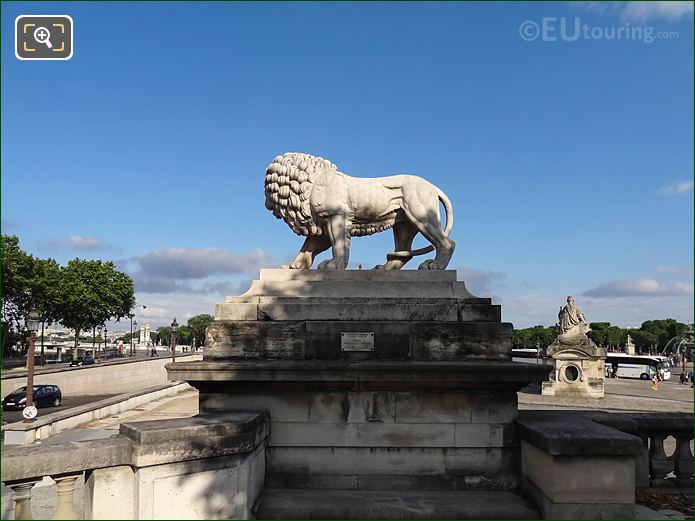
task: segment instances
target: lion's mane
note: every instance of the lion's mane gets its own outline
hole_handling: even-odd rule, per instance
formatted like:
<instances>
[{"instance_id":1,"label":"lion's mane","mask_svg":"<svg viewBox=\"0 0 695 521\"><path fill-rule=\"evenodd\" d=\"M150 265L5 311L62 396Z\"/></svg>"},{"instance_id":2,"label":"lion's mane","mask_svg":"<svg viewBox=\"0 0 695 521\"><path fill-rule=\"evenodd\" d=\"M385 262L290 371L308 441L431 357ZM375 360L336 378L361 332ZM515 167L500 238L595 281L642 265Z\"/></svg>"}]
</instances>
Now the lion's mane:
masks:
<instances>
[{"instance_id":1,"label":"lion's mane","mask_svg":"<svg viewBox=\"0 0 695 521\"><path fill-rule=\"evenodd\" d=\"M297 235L322 235L321 227L317 226L312 217L309 200L313 185L318 176L327 171L338 171L336 165L325 159L302 153L287 153L276 157L266 170L265 181L265 206L279 219L283 219Z\"/></svg>"}]
</instances>

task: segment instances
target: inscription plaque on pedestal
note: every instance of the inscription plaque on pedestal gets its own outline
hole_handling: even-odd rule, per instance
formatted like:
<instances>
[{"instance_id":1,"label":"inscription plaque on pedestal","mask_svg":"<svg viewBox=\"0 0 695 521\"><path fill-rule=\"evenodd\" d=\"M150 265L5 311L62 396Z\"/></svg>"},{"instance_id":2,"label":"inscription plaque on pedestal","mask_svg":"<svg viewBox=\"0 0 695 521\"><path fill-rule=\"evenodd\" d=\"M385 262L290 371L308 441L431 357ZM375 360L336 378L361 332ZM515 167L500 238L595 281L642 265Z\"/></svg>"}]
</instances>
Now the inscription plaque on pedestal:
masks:
<instances>
[{"instance_id":1,"label":"inscription plaque on pedestal","mask_svg":"<svg viewBox=\"0 0 695 521\"><path fill-rule=\"evenodd\" d=\"M374 351L374 332L341 332L341 351Z\"/></svg>"}]
</instances>

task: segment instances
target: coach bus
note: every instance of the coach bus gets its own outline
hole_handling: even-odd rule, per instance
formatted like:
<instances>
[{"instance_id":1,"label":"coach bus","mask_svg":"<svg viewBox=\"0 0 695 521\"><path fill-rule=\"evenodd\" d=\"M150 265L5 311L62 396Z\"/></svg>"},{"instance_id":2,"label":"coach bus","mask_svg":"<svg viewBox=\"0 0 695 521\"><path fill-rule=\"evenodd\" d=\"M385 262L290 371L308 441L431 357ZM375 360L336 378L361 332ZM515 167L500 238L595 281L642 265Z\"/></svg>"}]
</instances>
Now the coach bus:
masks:
<instances>
[{"instance_id":1,"label":"coach bus","mask_svg":"<svg viewBox=\"0 0 695 521\"><path fill-rule=\"evenodd\" d=\"M618 369L617 374L618 378L637 378L647 380L651 379L656 372L663 370L663 379L666 380L671 378L669 363L661 360L655 356L630 355L623 353L608 353L605 363L607 374L612 374L611 370L614 363L618 363Z\"/></svg>"}]
</instances>

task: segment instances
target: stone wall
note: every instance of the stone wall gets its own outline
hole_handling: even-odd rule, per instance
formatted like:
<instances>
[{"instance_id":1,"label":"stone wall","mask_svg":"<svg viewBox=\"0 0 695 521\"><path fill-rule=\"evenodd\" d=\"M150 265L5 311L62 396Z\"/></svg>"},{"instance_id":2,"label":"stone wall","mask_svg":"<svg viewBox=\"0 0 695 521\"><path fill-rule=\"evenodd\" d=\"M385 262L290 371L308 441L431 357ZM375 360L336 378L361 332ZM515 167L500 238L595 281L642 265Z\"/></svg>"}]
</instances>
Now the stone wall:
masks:
<instances>
[{"instance_id":1,"label":"stone wall","mask_svg":"<svg viewBox=\"0 0 695 521\"><path fill-rule=\"evenodd\" d=\"M496 393L361 391L267 391L262 393L253 392L201 394L201 410L267 409L270 413L271 425L267 456L267 485L272 488L392 489L513 489L516 484L514 465L516 451L512 431L517 412L515 392Z\"/></svg>"},{"instance_id":2,"label":"stone wall","mask_svg":"<svg viewBox=\"0 0 695 521\"><path fill-rule=\"evenodd\" d=\"M63 396L93 396L123 393L167 383L169 379L164 365L172 361L168 356L159 358L150 358L119 363L115 363L41 372L35 374L34 384L58 385L62 392ZM26 373L21 376L1 378L1 393L3 398L15 389L26 385ZM185 356L177 355L177 361L193 361L202 359L202 354L194 354Z\"/></svg>"}]
</instances>

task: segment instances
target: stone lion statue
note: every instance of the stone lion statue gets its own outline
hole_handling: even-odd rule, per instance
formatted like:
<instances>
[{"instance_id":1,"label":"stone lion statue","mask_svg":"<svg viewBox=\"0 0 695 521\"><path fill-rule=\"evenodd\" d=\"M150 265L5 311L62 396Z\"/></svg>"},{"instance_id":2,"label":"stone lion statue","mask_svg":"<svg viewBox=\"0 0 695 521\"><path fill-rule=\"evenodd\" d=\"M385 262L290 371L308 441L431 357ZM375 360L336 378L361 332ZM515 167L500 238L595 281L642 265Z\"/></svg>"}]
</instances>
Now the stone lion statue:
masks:
<instances>
[{"instance_id":1,"label":"stone lion statue","mask_svg":"<svg viewBox=\"0 0 695 521\"><path fill-rule=\"evenodd\" d=\"M265 206L279 219L283 219L297 235L306 236L302 249L288 267L292 269L309 269L317 255L332 247L332 258L319 264L318 269L346 269L348 262L351 237L356 236L367 236L393 227L395 251L387 256L387 262L375 267L379 269L399 269L414 256L436 251L436 257L421 263L419 269L440 270L447 268L456 244L448 237L453 225L453 212L450 200L440 189L422 178L412 175L399 175L376 178L355 178L340 172L336 165L325 159L302 153L286 153L276 157L266 170L265 181ZM412 241L419 231L432 245L412 251ZM439 201L443 203L447 215L446 228L441 229Z\"/></svg>"}]
</instances>

